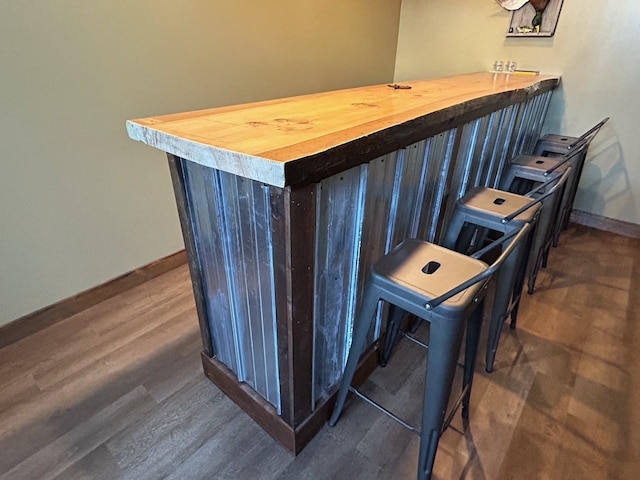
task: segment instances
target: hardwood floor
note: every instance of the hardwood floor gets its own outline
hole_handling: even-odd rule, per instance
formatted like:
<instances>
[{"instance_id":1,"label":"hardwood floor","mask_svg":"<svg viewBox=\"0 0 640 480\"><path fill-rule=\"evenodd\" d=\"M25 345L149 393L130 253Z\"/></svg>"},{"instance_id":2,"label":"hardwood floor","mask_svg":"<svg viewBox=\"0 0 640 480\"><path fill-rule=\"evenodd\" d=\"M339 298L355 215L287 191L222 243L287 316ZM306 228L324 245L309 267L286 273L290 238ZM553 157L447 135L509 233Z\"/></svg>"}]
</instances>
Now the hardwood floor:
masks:
<instances>
[{"instance_id":1,"label":"hardwood floor","mask_svg":"<svg viewBox=\"0 0 640 480\"><path fill-rule=\"evenodd\" d=\"M415 479L418 438L360 401L351 401L336 428L326 428L294 459L203 376L199 355L201 345L187 266L182 266L0 348L0 479L351 479ZM470 422L464 426L459 414L441 439L436 464L436 479L636 479L640 468L640 240L572 225L552 254L549 267L541 273L536 294L524 298L517 330L504 329L494 373L486 375L481 357L474 387ZM418 346L401 342L389 366L374 373L362 388L406 419L418 423L425 358Z\"/></svg>"}]
</instances>

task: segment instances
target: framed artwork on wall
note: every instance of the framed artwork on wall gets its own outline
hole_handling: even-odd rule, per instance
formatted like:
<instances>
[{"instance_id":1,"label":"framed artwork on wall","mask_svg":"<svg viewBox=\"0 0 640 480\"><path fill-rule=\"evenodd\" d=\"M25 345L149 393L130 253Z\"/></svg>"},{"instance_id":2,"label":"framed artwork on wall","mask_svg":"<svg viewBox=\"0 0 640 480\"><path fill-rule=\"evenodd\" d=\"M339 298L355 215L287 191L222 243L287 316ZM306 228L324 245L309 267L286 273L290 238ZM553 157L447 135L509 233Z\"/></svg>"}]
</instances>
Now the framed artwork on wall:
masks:
<instances>
[{"instance_id":1,"label":"framed artwork on wall","mask_svg":"<svg viewBox=\"0 0 640 480\"><path fill-rule=\"evenodd\" d=\"M555 32L563 2L563 0L531 0L524 2L520 1L521 6L513 11L509 28L507 33L507 37L552 37Z\"/></svg>"}]
</instances>

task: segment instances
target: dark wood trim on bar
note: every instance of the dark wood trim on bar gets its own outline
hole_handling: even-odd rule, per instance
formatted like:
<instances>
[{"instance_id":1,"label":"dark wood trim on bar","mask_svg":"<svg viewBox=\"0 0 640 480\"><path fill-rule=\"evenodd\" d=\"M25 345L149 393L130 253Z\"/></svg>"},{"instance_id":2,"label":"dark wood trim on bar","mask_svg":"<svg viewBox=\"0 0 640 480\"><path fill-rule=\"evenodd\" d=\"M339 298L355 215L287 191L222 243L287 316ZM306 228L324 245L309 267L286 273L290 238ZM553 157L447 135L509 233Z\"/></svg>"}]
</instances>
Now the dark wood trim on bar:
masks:
<instances>
[{"instance_id":1,"label":"dark wood trim on bar","mask_svg":"<svg viewBox=\"0 0 640 480\"><path fill-rule=\"evenodd\" d=\"M335 390L330 396L323 401L319 403L316 409L311 416L296 429L296 445L297 449L296 454L300 452L309 442L322 428L328 420L333 408L339 385L335 385ZM379 365L378 358L378 343L375 347L369 350L362 358L356 371L352 385L360 386Z\"/></svg>"},{"instance_id":2,"label":"dark wood trim on bar","mask_svg":"<svg viewBox=\"0 0 640 480\"><path fill-rule=\"evenodd\" d=\"M206 307L205 297L200 269L197 256L190 212L189 212L185 187L184 182L184 175L182 165L182 159L171 154L167 154L169 166L177 208L186 251L186 255L189 266L198 318L203 346L203 349L211 358L214 354L210 330L207 320L208 317Z\"/></svg>"},{"instance_id":3,"label":"dark wood trim on bar","mask_svg":"<svg viewBox=\"0 0 640 480\"><path fill-rule=\"evenodd\" d=\"M363 163L365 163L439 133L462 126L470 121L484 116L500 109L519 103L554 89L558 83L556 79L549 79L541 82L536 89L522 89L485 96L443 109L385 129L375 133L298 160L285 163L285 173L287 185L301 186L309 183L313 183Z\"/></svg>"},{"instance_id":4,"label":"dark wood trim on bar","mask_svg":"<svg viewBox=\"0 0 640 480\"><path fill-rule=\"evenodd\" d=\"M288 268L290 267L287 229L286 224L288 220L288 209L285 205L289 198L289 194L283 189L271 187L270 205L271 209L271 221L273 244L273 253L275 296L278 370L280 389L281 417L289 426L294 427L294 398L292 378L292 360L290 354L289 341L290 323L290 307L288 299Z\"/></svg>"},{"instance_id":5,"label":"dark wood trim on bar","mask_svg":"<svg viewBox=\"0 0 640 480\"><path fill-rule=\"evenodd\" d=\"M316 202L315 190L317 186L312 184L302 188L286 190L289 194L285 205L288 211L287 232L288 245L290 249L288 257L289 262L286 267L287 283L287 303L289 307L285 321L289 329L288 344L293 399L294 423L295 428L311 415L313 399L314 305L315 252ZM308 288L299 288L304 284Z\"/></svg>"},{"instance_id":6,"label":"dark wood trim on bar","mask_svg":"<svg viewBox=\"0 0 640 480\"><path fill-rule=\"evenodd\" d=\"M268 433L288 450L292 452L296 450L294 429L279 417L275 408L247 384L238 382L237 376L227 367L216 359L208 356L206 352L202 352L201 357L205 375L224 393L261 426Z\"/></svg>"},{"instance_id":7,"label":"dark wood trim on bar","mask_svg":"<svg viewBox=\"0 0 640 480\"><path fill-rule=\"evenodd\" d=\"M185 250L181 250L112 279L106 282L28 314L0 327L0 348L10 345L28 336L53 325L73 315L89 308L187 263Z\"/></svg>"},{"instance_id":8,"label":"dark wood trim on bar","mask_svg":"<svg viewBox=\"0 0 640 480\"><path fill-rule=\"evenodd\" d=\"M570 220L575 223L596 229L610 232L629 237L640 239L640 225L606 217L583 211L577 210L573 210L571 214Z\"/></svg>"},{"instance_id":9,"label":"dark wood trim on bar","mask_svg":"<svg viewBox=\"0 0 640 480\"><path fill-rule=\"evenodd\" d=\"M280 190L281 194L272 194L271 198L275 275L278 342L278 361L281 392L281 405L282 417L293 429L306 419L312 413L313 371L313 288L299 288L300 285L313 285L314 279L315 204L315 185L309 185L300 189L287 188Z\"/></svg>"},{"instance_id":10,"label":"dark wood trim on bar","mask_svg":"<svg viewBox=\"0 0 640 480\"><path fill-rule=\"evenodd\" d=\"M224 393L261 426L270 435L292 454L297 455L322 428L328 419L337 393L337 387L335 392L321 403L317 409L300 425L295 429L286 423L277 413L276 409L266 400L245 383L239 383L235 374L223 364L214 358L208 357L205 352L201 352L201 357L205 375ZM354 377L353 385L359 385L371 374L378 364L378 350L377 345L363 356Z\"/></svg>"}]
</instances>

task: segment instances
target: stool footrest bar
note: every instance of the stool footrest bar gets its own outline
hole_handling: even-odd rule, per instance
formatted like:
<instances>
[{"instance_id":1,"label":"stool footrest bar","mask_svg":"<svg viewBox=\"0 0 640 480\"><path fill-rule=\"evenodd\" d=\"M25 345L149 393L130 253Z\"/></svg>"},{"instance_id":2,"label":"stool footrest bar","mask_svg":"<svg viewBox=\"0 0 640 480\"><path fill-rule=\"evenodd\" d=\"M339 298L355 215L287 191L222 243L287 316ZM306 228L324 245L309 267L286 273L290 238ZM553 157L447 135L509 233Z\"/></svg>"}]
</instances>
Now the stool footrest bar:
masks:
<instances>
[{"instance_id":1,"label":"stool footrest bar","mask_svg":"<svg viewBox=\"0 0 640 480\"><path fill-rule=\"evenodd\" d=\"M354 387L349 387L349 390L353 393L358 397L377 409L401 425L415 434L419 435L420 433L417 429L410 425L385 408L368 397L361 393Z\"/></svg>"},{"instance_id":2,"label":"stool footrest bar","mask_svg":"<svg viewBox=\"0 0 640 480\"><path fill-rule=\"evenodd\" d=\"M427 350L429 349L429 345L421 341L410 335L405 332L401 332L404 337L416 344Z\"/></svg>"},{"instance_id":3,"label":"stool footrest bar","mask_svg":"<svg viewBox=\"0 0 640 480\"><path fill-rule=\"evenodd\" d=\"M349 391L350 391L364 401L389 417L410 431L418 435L421 433L415 428L370 398L363 394L353 387L349 387ZM441 434L448 428L453 418L463 401L463 400L469 389L469 385L466 385L453 406L442 425Z\"/></svg>"}]
</instances>

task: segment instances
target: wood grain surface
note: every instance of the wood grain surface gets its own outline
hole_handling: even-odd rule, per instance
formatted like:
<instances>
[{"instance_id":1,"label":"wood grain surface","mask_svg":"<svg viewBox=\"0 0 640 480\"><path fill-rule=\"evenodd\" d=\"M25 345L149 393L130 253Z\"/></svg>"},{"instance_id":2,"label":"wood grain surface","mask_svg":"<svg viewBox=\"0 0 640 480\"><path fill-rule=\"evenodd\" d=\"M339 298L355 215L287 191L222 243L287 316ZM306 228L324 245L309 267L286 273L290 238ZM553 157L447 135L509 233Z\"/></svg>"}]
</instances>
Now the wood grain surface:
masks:
<instances>
[{"instance_id":1,"label":"wood grain surface","mask_svg":"<svg viewBox=\"0 0 640 480\"><path fill-rule=\"evenodd\" d=\"M385 84L191 112L132 120L127 122L127 130L131 138L191 161L280 187L307 181L305 171L318 172L331 159L330 173L364 162L407 145L397 140L412 141L427 138L430 128L440 131L481 115L488 109L493 111L554 88L560 80L557 76L496 75L482 72L445 78L404 82L411 89L393 89Z\"/></svg>"},{"instance_id":2,"label":"wood grain surface","mask_svg":"<svg viewBox=\"0 0 640 480\"><path fill-rule=\"evenodd\" d=\"M394 479L415 479L418 438L361 401L351 400L336 428L325 428L294 458L203 375L200 359L201 341L188 268L184 265L27 335L0 350L0 480L9 479L246 479ZM536 295L523 298L517 330L504 329L494 373L486 374L482 360L478 362L468 424L457 415L440 442L435 468L436 479L636 479L640 470L640 320L640 240L573 225L564 235L558 248L552 250L549 267L540 273ZM400 342L387 368L378 368L362 385L363 390L409 421L419 422L425 362L424 351L408 342ZM426 338L429 329L417 332Z\"/></svg>"}]
</instances>

